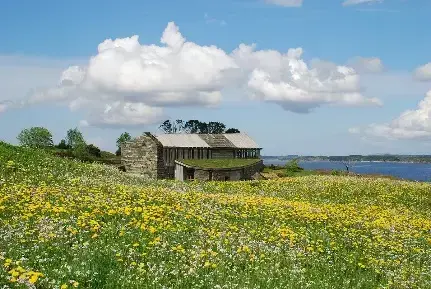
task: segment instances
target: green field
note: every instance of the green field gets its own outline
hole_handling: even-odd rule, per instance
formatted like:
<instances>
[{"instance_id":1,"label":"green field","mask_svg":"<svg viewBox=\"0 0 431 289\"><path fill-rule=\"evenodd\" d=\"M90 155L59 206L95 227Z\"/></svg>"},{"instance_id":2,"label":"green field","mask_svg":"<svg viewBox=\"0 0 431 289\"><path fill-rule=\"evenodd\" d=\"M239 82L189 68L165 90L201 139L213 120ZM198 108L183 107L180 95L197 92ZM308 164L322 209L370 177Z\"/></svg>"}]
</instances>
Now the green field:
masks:
<instances>
[{"instance_id":1,"label":"green field","mask_svg":"<svg viewBox=\"0 0 431 289\"><path fill-rule=\"evenodd\" d=\"M429 184L380 179L373 179L342 176L306 176L264 181L225 182L205 182L145 181L138 177L126 175L111 167L59 158L42 151L20 148L0 143L0 288L277 288L431 288L431 188Z\"/></svg>"}]
</instances>

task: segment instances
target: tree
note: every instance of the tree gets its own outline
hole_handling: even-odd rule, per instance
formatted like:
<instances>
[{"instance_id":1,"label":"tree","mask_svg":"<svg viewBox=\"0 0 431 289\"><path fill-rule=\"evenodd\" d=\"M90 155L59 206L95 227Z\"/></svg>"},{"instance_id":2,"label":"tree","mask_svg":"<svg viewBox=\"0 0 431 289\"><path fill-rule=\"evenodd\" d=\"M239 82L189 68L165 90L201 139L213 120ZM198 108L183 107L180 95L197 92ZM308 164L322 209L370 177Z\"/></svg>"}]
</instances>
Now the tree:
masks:
<instances>
[{"instance_id":1,"label":"tree","mask_svg":"<svg viewBox=\"0 0 431 289\"><path fill-rule=\"evenodd\" d=\"M117 148L116 154L117 156L121 155L121 145L126 142L131 141L132 139L131 135L127 132L125 132L120 135L121 136L117 139L116 143L118 150Z\"/></svg>"},{"instance_id":2,"label":"tree","mask_svg":"<svg viewBox=\"0 0 431 289\"><path fill-rule=\"evenodd\" d=\"M225 133L227 134L240 133L240 131L238 129L234 128L230 128L226 130Z\"/></svg>"},{"instance_id":3,"label":"tree","mask_svg":"<svg viewBox=\"0 0 431 289\"><path fill-rule=\"evenodd\" d=\"M225 124L224 124L220 122L209 122L208 125L208 133L211 134L220 134L224 132L226 128Z\"/></svg>"},{"instance_id":4,"label":"tree","mask_svg":"<svg viewBox=\"0 0 431 289\"><path fill-rule=\"evenodd\" d=\"M73 128L75 129L70 129L67 131L66 142L66 143L70 148L75 149L79 146L85 146L86 143L82 134L78 129L79 128Z\"/></svg>"},{"instance_id":5,"label":"tree","mask_svg":"<svg viewBox=\"0 0 431 289\"><path fill-rule=\"evenodd\" d=\"M52 135L50 131L48 129L41 127L30 127L32 128L22 130L18 136L17 137L17 138L22 146L26 146L36 148L43 148L52 147L53 145Z\"/></svg>"},{"instance_id":6,"label":"tree","mask_svg":"<svg viewBox=\"0 0 431 289\"><path fill-rule=\"evenodd\" d=\"M184 132L194 134L199 133L199 130L201 122L198 120L190 120L186 122L185 121L184 128Z\"/></svg>"},{"instance_id":7,"label":"tree","mask_svg":"<svg viewBox=\"0 0 431 289\"><path fill-rule=\"evenodd\" d=\"M101 156L101 150L99 148L92 144L90 144L86 146L86 148L88 152L91 156L94 156L100 158Z\"/></svg>"},{"instance_id":8,"label":"tree","mask_svg":"<svg viewBox=\"0 0 431 289\"><path fill-rule=\"evenodd\" d=\"M209 132L208 128L208 124L205 122L199 122L198 127L198 133L201 134L208 134Z\"/></svg>"},{"instance_id":9,"label":"tree","mask_svg":"<svg viewBox=\"0 0 431 289\"><path fill-rule=\"evenodd\" d=\"M164 133L169 134L173 133L173 125L170 120L166 120L159 126L159 130L160 128Z\"/></svg>"},{"instance_id":10,"label":"tree","mask_svg":"<svg viewBox=\"0 0 431 289\"><path fill-rule=\"evenodd\" d=\"M63 139L62 139L59 144L55 146L56 148L66 150L71 148L67 145L65 140Z\"/></svg>"},{"instance_id":11,"label":"tree","mask_svg":"<svg viewBox=\"0 0 431 289\"><path fill-rule=\"evenodd\" d=\"M174 126L174 133L180 133L184 132L185 124L186 123L182 121L184 120L177 119L175 122L173 128Z\"/></svg>"},{"instance_id":12,"label":"tree","mask_svg":"<svg viewBox=\"0 0 431 289\"><path fill-rule=\"evenodd\" d=\"M178 133L187 133L192 134L196 133L201 134L220 134L225 132L226 125L220 122L210 122L208 123L197 120L189 120L185 122L182 120L178 119L174 121L168 120L164 121L159 127L163 132L167 134ZM239 130L232 128L230 133L239 133Z\"/></svg>"},{"instance_id":13,"label":"tree","mask_svg":"<svg viewBox=\"0 0 431 289\"><path fill-rule=\"evenodd\" d=\"M180 133L185 132L186 128L186 122L185 122L182 120L178 119L174 121L168 120L164 121L158 128L165 132L163 133L169 134L176 133Z\"/></svg>"}]
</instances>

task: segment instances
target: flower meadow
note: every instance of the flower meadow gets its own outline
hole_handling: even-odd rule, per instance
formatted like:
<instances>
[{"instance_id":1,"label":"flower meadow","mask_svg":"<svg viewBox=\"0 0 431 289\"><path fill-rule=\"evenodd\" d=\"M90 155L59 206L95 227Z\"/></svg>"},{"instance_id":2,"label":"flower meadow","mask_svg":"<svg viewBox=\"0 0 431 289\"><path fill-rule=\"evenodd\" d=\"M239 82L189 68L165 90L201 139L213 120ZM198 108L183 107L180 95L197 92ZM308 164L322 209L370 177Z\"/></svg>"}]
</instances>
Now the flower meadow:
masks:
<instances>
[{"instance_id":1,"label":"flower meadow","mask_svg":"<svg viewBox=\"0 0 431 289\"><path fill-rule=\"evenodd\" d=\"M20 148L0 143L0 288L296 288L431 288L431 186L427 184L379 179L333 176L312 176L264 181L236 182L201 182L149 181L122 173L113 168L95 164L86 164L54 157L42 151Z\"/></svg>"}]
</instances>

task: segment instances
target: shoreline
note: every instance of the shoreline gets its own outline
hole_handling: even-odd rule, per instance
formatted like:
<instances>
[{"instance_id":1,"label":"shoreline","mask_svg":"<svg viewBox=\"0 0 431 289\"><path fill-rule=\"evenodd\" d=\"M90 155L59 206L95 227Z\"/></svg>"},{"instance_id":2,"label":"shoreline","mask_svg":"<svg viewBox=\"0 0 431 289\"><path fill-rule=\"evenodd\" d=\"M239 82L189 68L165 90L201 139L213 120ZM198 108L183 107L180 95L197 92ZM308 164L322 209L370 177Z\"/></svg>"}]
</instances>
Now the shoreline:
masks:
<instances>
[{"instance_id":1,"label":"shoreline","mask_svg":"<svg viewBox=\"0 0 431 289\"><path fill-rule=\"evenodd\" d=\"M392 163L411 164L431 164L431 160L429 161L420 162L414 161L349 161L352 163ZM342 161L324 160L306 160L298 159L299 162L323 162L338 163L342 163ZM265 162L266 160L270 161L273 160L283 162L287 162L292 160L290 159L285 159L287 160L282 159L270 158L263 158L261 159Z\"/></svg>"}]
</instances>

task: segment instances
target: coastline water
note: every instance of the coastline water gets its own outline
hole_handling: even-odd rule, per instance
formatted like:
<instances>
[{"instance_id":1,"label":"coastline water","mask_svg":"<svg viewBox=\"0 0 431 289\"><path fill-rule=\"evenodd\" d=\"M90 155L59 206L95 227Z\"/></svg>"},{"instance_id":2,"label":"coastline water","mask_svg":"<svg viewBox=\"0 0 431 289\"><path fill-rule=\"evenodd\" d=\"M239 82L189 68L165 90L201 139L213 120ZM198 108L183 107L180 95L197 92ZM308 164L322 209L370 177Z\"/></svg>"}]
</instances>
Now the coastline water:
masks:
<instances>
[{"instance_id":1,"label":"coastline water","mask_svg":"<svg viewBox=\"0 0 431 289\"><path fill-rule=\"evenodd\" d=\"M374 161L372 162L354 162L351 164L350 171L359 174L367 174L386 175L408 180L420 181L424 181L428 182L431 181L431 163L420 163L398 162L384 162ZM307 170L346 170L346 168L341 162L321 161L300 161L299 165ZM283 166L287 162L286 160L270 159L264 159L264 165L276 165Z\"/></svg>"}]
</instances>

